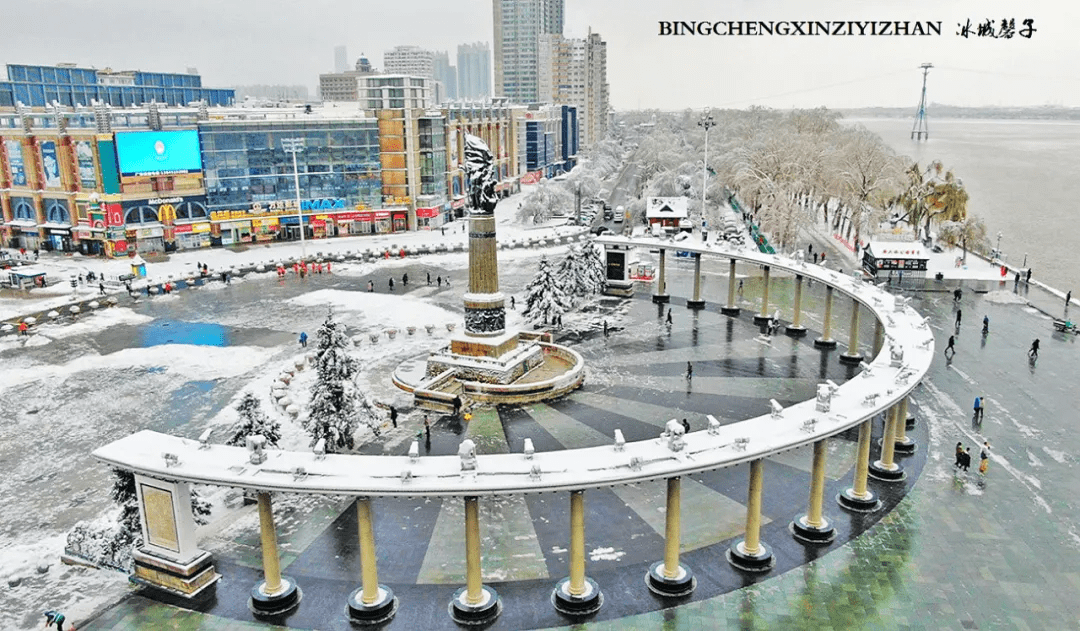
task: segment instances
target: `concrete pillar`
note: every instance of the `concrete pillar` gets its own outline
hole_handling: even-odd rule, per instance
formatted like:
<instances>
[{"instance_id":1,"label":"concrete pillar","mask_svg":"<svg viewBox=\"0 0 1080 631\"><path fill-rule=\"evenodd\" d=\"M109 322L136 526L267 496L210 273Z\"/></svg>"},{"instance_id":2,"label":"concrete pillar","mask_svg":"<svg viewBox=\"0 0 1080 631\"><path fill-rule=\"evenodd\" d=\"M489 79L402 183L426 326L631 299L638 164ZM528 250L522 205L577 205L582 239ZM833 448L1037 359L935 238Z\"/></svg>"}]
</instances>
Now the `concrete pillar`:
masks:
<instances>
[{"instance_id":1,"label":"concrete pillar","mask_svg":"<svg viewBox=\"0 0 1080 631\"><path fill-rule=\"evenodd\" d=\"M258 492L257 498L260 521L260 536L263 561L264 579L252 589L248 606L255 615L264 616L273 616L289 611L298 605L302 597L302 593L294 580L281 574L277 539L273 518L271 497L269 492Z\"/></svg>"},{"instance_id":2,"label":"concrete pillar","mask_svg":"<svg viewBox=\"0 0 1080 631\"><path fill-rule=\"evenodd\" d=\"M884 328L880 320L875 319L874 337L873 346L873 355L876 357L882 349L884 344Z\"/></svg>"},{"instance_id":3,"label":"concrete pillar","mask_svg":"<svg viewBox=\"0 0 1080 631\"><path fill-rule=\"evenodd\" d=\"M832 541L836 534L835 529L823 515L823 496L825 484L825 471L827 448L825 438L814 443L811 483L807 515L796 519L792 523L792 531L795 538L808 543L827 543Z\"/></svg>"},{"instance_id":4,"label":"concrete pillar","mask_svg":"<svg viewBox=\"0 0 1080 631\"><path fill-rule=\"evenodd\" d=\"M727 553L727 559L731 565L739 569L755 572L763 572L771 570L775 564L775 558L770 547L760 541L761 505L764 459L758 459L750 462L750 469L746 519L746 528L744 540L731 546Z\"/></svg>"},{"instance_id":5,"label":"concrete pillar","mask_svg":"<svg viewBox=\"0 0 1080 631\"><path fill-rule=\"evenodd\" d=\"M881 503L873 493L867 487L871 434L873 419L868 419L859 426L857 457L853 482L853 487L838 494L837 500L841 507L854 512L873 512L881 508Z\"/></svg>"},{"instance_id":6,"label":"concrete pillar","mask_svg":"<svg viewBox=\"0 0 1080 631\"><path fill-rule=\"evenodd\" d=\"M647 576L647 583L651 591L660 595L671 597L684 596L690 594L696 586L696 579L690 569L679 563L681 516L681 477L673 477L667 479L667 506L665 530L665 553L664 560L653 564Z\"/></svg>"},{"instance_id":7,"label":"concrete pillar","mask_svg":"<svg viewBox=\"0 0 1080 631\"><path fill-rule=\"evenodd\" d=\"M803 337L806 333L806 328L801 325L801 311L802 293L804 278L802 275L797 274L795 278L794 310L792 323L786 327L787 334L796 337Z\"/></svg>"},{"instance_id":8,"label":"concrete pillar","mask_svg":"<svg viewBox=\"0 0 1080 631\"><path fill-rule=\"evenodd\" d=\"M761 309L760 313L754 316L754 323L760 325L768 322L771 317L768 310L769 304L770 268L767 264L763 268L763 289Z\"/></svg>"},{"instance_id":9,"label":"concrete pillar","mask_svg":"<svg viewBox=\"0 0 1080 631\"><path fill-rule=\"evenodd\" d=\"M702 309L705 305L705 301L701 299L701 274L702 258L701 253L693 253L694 263L694 286L693 299L687 301L687 307L693 309Z\"/></svg>"},{"instance_id":10,"label":"concrete pillar","mask_svg":"<svg viewBox=\"0 0 1080 631\"><path fill-rule=\"evenodd\" d=\"M857 299L852 298L852 310L849 331L849 344L847 352L841 354L840 361L849 364L858 364L863 360L863 356L859 352L858 346L859 328L859 318L860 304Z\"/></svg>"},{"instance_id":11,"label":"concrete pillar","mask_svg":"<svg viewBox=\"0 0 1080 631\"><path fill-rule=\"evenodd\" d=\"M557 611L569 615L589 615L599 610L603 603L603 596L597 584L585 574L584 491L573 491L570 495L570 561L569 576L558 582L552 596L552 602Z\"/></svg>"},{"instance_id":12,"label":"concrete pillar","mask_svg":"<svg viewBox=\"0 0 1080 631\"><path fill-rule=\"evenodd\" d=\"M398 602L391 589L378 583L377 560L370 497L361 497L356 500L361 567L362 586L350 594L347 605L347 614L350 620L358 624L379 624L388 620L396 613Z\"/></svg>"},{"instance_id":13,"label":"concrete pillar","mask_svg":"<svg viewBox=\"0 0 1080 631\"><path fill-rule=\"evenodd\" d=\"M826 286L826 297L822 336L814 341L815 346L821 348L835 348L837 343L831 336L832 299L834 290L832 286Z\"/></svg>"},{"instance_id":14,"label":"concrete pillar","mask_svg":"<svg viewBox=\"0 0 1080 631\"><path fill-rule=\"evenodd\" d=\"M908 408L909 396L905 396L899 403L898 419L896 425L896 432L894 444L896 453L907 455L914 453L917 447L916 443L906 434L908 427L907 421L908 417Z\"/></svg>"},{"instance_id":15,"label":"concrete pillar","mask_svg":"<svg viewBox=\"0 0 1080 631\"><path fill-rule=\"evenodd\" d=\"M666 250L662 247L659 251L659 264L656 291L652 297L653 303L669 303L670 297L667 292L666 285Z\"/></svg>"},{"instance_id":16,"label":"concrete pillar","mask_svg":"<svg viewBox=\"0 0 1080 631\"><path fill-rule=\"evenodd\" d=\"M727 304L720 309L722 313L729 316L737 316L741 310L735 305L736 273L736 259L732 258L729 264L729 278Z\"/></svg>"},{"instance_id":17,"label":"concrete pillar","mask_svg":"<svg viewBox=\"0 0 1080 631\"><path fill-rule=\"evenodd\" d=\"M481 560L478 497L468 495L464 500L466 524L466 586L457 590L451 602L451 616L457 623L475 625L484 624L493 620L501 613L501 601L495 590L488 586L482 584L481 571Z\"/></svg>"},{"instance_id":18,"label":"concrete pillar","mask_svg":"<svg viewBox=\"0 0 1080 631\"><path fill-rule=\"evenodd\" d=\"M895 446L896 424L899 418L899 404L893 404L886 413L886 419L881 446L881 458L869 465L869 475L877 480L893 482L903 480L906 476L905 469L894 461Z\"/></svg>"}]
</instances>

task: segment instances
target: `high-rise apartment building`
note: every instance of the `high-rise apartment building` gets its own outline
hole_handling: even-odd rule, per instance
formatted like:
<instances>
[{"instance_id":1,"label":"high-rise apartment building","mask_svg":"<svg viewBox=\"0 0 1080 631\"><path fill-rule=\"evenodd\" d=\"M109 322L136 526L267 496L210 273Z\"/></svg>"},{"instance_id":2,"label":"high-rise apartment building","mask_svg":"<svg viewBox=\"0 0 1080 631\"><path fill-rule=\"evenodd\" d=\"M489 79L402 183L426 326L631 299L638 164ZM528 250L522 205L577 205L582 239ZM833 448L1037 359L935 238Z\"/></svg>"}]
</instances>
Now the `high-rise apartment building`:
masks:
<instances>
[{"instance_id":1,"label":"high-rise apartment building","mask_svg":"<svg viewBox=\"0 0 1080 631\"><path fill-rule=\"evenodd\" d=\"M606 79L606 45L599 35L591 32L586 39L565 38L559 35L545 35L540 38L538 84L539 102L574 105L580 118L579 130L581 146L587 146L605 136L608 105L608 85Z\"/></svg>"},{"instance_id":2,"label":"high-rise apartment building","mask_svg":"<svg viewBox=\"0 0 1080 631\"><path fill-rule=\"evenodd\" d=\"M561 35L563 30L563 14L564 0L493 0L494 47L495 51L494 76L496 94L520 103L536 102L540 98L538 82L540 70L539 61L540 38L545 35Z\"/></svg>"},{"instance_id":3,"label":"high-rise apartment building","mask_svg":"<svg viewBox=\"0 0 1080 631\"><path fill-rule=\"evenodd\" d=\"M334 73L340 73L345 72L349 68L348 64L346 46L341 45L334 48Z\"/></svg>"},{"instance_id":4,"label":"high-rise apartment building","mask_svg":"<svg viewBox=\"0 0 1080 631\"><path fill-rule=\"evenodd\" d=\"M490 49L487 43L477 42L479 43L459 45L457 51L458 95L463 99L482 99L491 96L491 85L490 81L491 69L491 58Z\"/></svg>"},{"instance_id":5,"label":"high-rise apartment building","mask_svg":"<svg viewBox=\"0 0 1080 631\"><path fill-rule=\"evenodd\" d=\"M434 78L443 84L444 88L443 96L447 99L457 99L459 94L458 85L458 73L456 68L450 64L448 52L436 52L434 56Z\"/></svg>"},{"instance_id":6,"label":"high-rise apartment building","mask_svg":"<svg viewBox=\"0 0 1080 631\"><path fill-rule=\"evenodd\" d=\"M434 78L434 62L435 52L422 49L417 46L398 46L393 49L384 53L384 73L408 75L430 78Z\"/></svg>"}]
</instances>

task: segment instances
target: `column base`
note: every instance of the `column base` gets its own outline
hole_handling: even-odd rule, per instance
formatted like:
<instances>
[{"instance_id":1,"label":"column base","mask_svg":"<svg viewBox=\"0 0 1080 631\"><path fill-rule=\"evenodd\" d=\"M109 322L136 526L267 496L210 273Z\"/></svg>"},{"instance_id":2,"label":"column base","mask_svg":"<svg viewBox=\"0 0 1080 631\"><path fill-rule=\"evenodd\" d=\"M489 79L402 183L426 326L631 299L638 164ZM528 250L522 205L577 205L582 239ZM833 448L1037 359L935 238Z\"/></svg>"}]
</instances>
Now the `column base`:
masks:
<instances>
[{"instance_id":1,"label":"column base","mask_svg":"<svg viewBox=\"0 0 1080 631\"><path fill-rule=\"evenodd\" d=\"M811 526L807 521L807 516L804 515L791 522L789 528L794 538L804 543L821 544L831 543L836 538L836 530L826 518L822 519L823 525L820 527Z\"/></svg>"},{"instance_id":2,"label":"column base","mask_svg":"<svg viewBox=\"0 0 1080 631\"><path fill-rule=\"evenodd\" d=\"M653 294L652 297L652 303L658 303L662 304L670 302L670 295L666 294Z\"/></svg>"},{"instance_id":3,"label":"column base","mask_svg":"<svg viewBox=\"0 0 1080 631\"><path fill-rule=\"evenodd\" d=\"M248 602L248 608L256 617L272 617L286 613L296 608L302 599L302 591L292 577L282 576L281 580L286 589L278 593L271 595L265 594L265 579L251 589L251 596Z\"/></svg>"},{"instance_id":4,"label":"column base","mask_svg":"<svg viewBox=\"0 0 1080 631\"><path fill-rule=\"evenodd\" d=\"M696 310L700 309L704 309L705 305L705 300L687 300L687 308Z\"/></svg>"},{"instance_id":5,"label":"column base","mask_svg":"<svg viewBox=\"0 0 1080 631\"><path fill-rule=\"evenodd\" d=\"M853 488L848 488L837 495L836 500L841 507L851 512L866 513L874 512L878 510L882 507L882 503L872 491L867 491L865 497L859 497L855 495Z\"/></svg>"},{"instance_id":6,"label":"column base","mask_svg":"<svg viewBox=\"0 0 1080 631\"><path fill-rule=\"evenodd\" d=\"M916 419L914 415L909 415L906 419L906 430L913 430L916 425Z\"/></svg>"},{"instance_id":7,"label":"column base","mask_svg":"<svg viewBox=\"0 0 1080 631\"><path fill-rule=\"evenodd\" d=\"M467 586L458 589L448 607L451 618L458 624L467 625L483 625L493 621L501 612L502 606L501 600L495 590L488 586L482 585L483 594L480 602L476 604L470 604L466 603Z\"/></svg>"},{"instance_id":8,"label":"column base","mask_svg":"<svg viewBox=\"0 0 1080 631\"><path fill-rule=\"evenodd\" d=\"M890 482L903 481L906 477L906 473L903 467L897 463L893 463L892 467L886 467L882 461L878 460L873 462L869 465L868 475L876 480Z\"/></svg>"},{"instance_id":9,"label":"column base","mask_svg":"<svg viewBox=\"0 0 1080 631\"><path fill-rule=\"evenodd\" d=\"M818 338L814 340L814 346L818 348L825 348L829 349L836 348L837 344L836 339L830 339Z\"/></svg>"},{"instance_id":10,"label":"column base","mask_svg":"<svg viewBox=\"0 0 1080 631\"><path fill-rule=\"evenodd\" d=\"M395 614L398 607L398 601L389 587L379 584L378 589L378 596L375 602L369 604L362 602L362 588L355 590L350 594L345 611L346 615L350 622L360 625L376 625L390 620Z\"/></svg>"},{"instance_id":11,"label":"column base","mask_svg":"<svg viewBox=\"0 0 1080 631\"><path fill-rule=\"evenodd\" d=\"M731 545L726 554L729 564L738 569L753 572L768 572L775 566L776 560L770 547L763 543L759 543L760 550L758 554L749 554L745 549L745 541L741 541Z\"/></svg>"},{"instance_id":12,"label":"column base","mask_svg":"<svg viewBox=\"0 0 1080 631\"><path fill-rule=\"evenodd\" d=\"M913 454L917 448L917 444L907 436L904 440L896 440L894 443L894 448L895 452L905 455Z\"/></svg>"},{"instance_id":13,"label":"column base","mask_svg":"<svg viewBox=\"0 0 1080 631\"><path fill-rule=\"evenodd\" d=\"M134 568L130 579L138 584L154 588L185 599L201 598L221 578L215 570L210 553L203 552L187 563L177 563L136 548L133 552Z\"/></svg>"},{"instance_id":14,"label":"column base","mask_svg":"<svg viewBox=\"0 0 1080 631\"><path fill-rule=\"evenodd\" d=\"M664 561L653 563L647 574L646 579L647 586L653 593L663 597L677 598L689 595L696 587L696 579L690 569L680 563L678 574L675 578L668 578L663 574Z\"/></svg>"},{"instance_id":15,"label":"column base","mask_svg":"<svg viewBox=\"0 0 1080 631\"><path fill-rule=\"evenodd\" d=\"M741 310L739 307L735 307L723 306L721 309L721 314L729 316L739 316Z\"/></svg>"},{"instance_id":16,"label":"column base","mask_svg":"<svg viewBox=\"0 0 1080 631\"><path fill-rule=\"evenodd\" d=\"M755 325L759 325L766 324L770 323L772 319L772 315L767 315L755 314L753 317L753 321Z\"/></svg>"},{"instance_id":17,"label":"column base","mask_svg":"<svg viewBox=\"0 0 1080 631\"><path fill-rule=\"evenodd\" d=\"M606 286L603 293L606 295L625 297L629 297L633 295L634 291L634 286L633 282L609 281Z\"/></svg>"},{"instance_id":18,"label":"column base","mask_svg":"<svg viewBox=\"0 0 1080 631\"><path fill-rule=\"evenodd\" d=\"M807 330L804 326L798 325L786 325L786 334L793 337L803 337L807 334Z\"/></svg>"},{"instance_id":19,"label":"column base","mask_svg":"<svg viewBox=\"0 0 1080 631\"><path fill-rule=\"evenodd\" d=\"M597 612L603 605L604 597L596 582L589 578L585 577L585 592L577 597L569 592L570 579L568 577L559 581L552 593L551 598L552 605L560 613L570 616L587 616Z\"/></svg>"},{"instance_id":20,"label":"column base","mask_svg":"<svg viewBox=\"0 0 1080 631\"><path fill-rule=\"evenodd\" d=\"M864 356L859 353L851 353L845 352L840 355L839 359L841 363L852 365L856 365L864 360Z\"/></svg>"}]
</instances>

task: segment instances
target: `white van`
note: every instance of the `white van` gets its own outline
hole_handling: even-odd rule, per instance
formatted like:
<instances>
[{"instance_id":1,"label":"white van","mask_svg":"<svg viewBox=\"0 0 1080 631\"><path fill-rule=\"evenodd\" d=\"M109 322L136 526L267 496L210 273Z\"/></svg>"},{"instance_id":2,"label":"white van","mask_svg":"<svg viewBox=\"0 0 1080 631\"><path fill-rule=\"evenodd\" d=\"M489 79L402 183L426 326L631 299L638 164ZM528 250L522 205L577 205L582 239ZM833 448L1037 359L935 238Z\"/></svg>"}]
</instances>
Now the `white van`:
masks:
<instances>
[{"instance_id":1,"label":"white van","mask_svg":"<svg viewBox=\"0 0 1080 631\"><path fill-rule=\"evenodd\" d=\"M615 208L614 212L613 223L623 223L626 214L625 207L620 205Z\"/></svg>"}]
</instances>

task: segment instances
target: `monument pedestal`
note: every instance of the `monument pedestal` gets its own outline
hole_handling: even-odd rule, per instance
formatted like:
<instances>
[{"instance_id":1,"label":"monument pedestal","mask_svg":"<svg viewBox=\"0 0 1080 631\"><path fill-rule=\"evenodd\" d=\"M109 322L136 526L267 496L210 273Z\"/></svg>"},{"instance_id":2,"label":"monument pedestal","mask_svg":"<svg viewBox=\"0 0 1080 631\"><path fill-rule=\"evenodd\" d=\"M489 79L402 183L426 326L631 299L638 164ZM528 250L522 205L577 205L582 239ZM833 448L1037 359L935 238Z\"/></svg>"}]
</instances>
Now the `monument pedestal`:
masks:
<instances>
[{"instance_id":1,"label":"monument pedestal","mask_svg":"<svg viewBox=\"0 0 1080 631\"><path fill-rule=\"evenodd\" d=\"M220 579L214 568L211 554L205 551L193 559L185 563L180 563L165 559L137 548L132 554L134 561L134 570L131 580L142 585L165 591L176 596L189 599L198 597Z\"/></svg>"}]
</instances>

